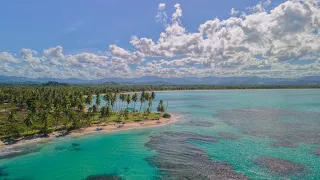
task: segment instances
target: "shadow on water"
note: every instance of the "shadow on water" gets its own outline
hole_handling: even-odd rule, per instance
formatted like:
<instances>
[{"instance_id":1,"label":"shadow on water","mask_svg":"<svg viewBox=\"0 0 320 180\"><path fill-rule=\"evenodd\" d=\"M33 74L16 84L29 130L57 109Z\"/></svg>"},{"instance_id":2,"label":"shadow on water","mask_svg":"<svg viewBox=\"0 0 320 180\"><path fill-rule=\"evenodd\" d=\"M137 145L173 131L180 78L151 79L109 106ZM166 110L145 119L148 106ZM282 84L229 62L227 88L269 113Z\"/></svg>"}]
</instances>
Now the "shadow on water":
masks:
<instances>
[{"instance_id":1,"label":"shadow on water","mask_svg":"<svg viewBox=\"0 0 320 180\"><path fill-rule=\"evenodd\" d=\"M185 132L164 132L149 136L151 140L144 145L153 150L157 151L156 155L150 158L145 159L150 165L154 165L158 168L160 172L155 178L158 179L217 179L250 179L245 176L241 174L236 173L228 163L224 162L219 162L211 160L207 155L207 151L201 148L186 142L200 141L210 143L214 143L218 141L218 138L210 136L206 136L193 133Z\"/></svg>"}]
</instances>

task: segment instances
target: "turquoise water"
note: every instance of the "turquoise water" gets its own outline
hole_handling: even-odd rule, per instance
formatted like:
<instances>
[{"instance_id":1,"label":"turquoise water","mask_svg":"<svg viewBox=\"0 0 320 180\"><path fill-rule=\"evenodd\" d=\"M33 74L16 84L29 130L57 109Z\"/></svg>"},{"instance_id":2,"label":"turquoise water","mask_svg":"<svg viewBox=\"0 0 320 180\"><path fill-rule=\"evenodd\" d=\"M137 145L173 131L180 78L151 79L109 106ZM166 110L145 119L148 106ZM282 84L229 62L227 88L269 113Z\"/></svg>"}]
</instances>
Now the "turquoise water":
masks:
<instances>
[{"instance_id":1,"label":"turquoise water","mask_svg":"<svg viewBox=\"0 0 320 180\"><path fill-rule=\"evenodd\" d=\"M229 90L225 91L164 92L157 94L156 101L162 99L168 102L169 112L184 114L184 118L179 123L151 129L135 130L110 134L98 134L75 138L67 137L43 144L31 145L32 152L16 157L5 158L0 156L0 180L27 179L33 180L54 179L64 180L77 179L97 179L98 175L107 179L195 179L227 179L231 177L235 179L320 179L320 158L313 151L320 148L320 90ZM257 163L257 159L266 157L290 162L290 167L280 167L276 160L268 165ZM279 172L274 170L284 170Z\"/></svg>"}]
</instances>

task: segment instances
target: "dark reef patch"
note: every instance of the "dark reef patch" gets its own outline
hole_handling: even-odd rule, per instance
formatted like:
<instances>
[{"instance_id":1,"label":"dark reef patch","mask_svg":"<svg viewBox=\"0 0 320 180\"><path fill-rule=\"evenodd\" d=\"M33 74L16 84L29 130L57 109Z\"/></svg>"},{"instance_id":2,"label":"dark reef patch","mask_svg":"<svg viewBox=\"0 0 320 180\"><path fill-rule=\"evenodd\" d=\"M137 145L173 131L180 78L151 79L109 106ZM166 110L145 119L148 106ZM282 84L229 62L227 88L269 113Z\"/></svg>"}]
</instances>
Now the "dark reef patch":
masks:
<instances>
[{"instance_id":1,"label":"dark reef patch","mask_svg":"<svg viewBox=\"0 0 320 180\"><path fill-rule=\"evenodd\" d=\"M57 146L53 149L55 149L55 151L62 151L66 149L68 149L64 146Z\"/></svg>"},{"instance_id":2,"label":"dark reef patch","mask_svg":"<svg viewBox=\"0 0 320 180\"><path fill-rule=\"evenodd\" d=\"M8 175L7 171L6 173L5 170L7 168L3 167L0 167L0 178L5 177L9 176Z\"/></svg>"},{"instance_id":3,"label":"dark reef patch","mask_svg":"<svg viewBox=\"0 0 320 180\"><path fill-rule=\"evenodd\" d=\"M191 105L188 107L194 108L198 108L203 109L203 108L207 109L207 108L211 109L215 107L213 106L209 106L203 105L193 104L195 105Z\"/></svg>"},{"instance_id":4,"label":"dark reef patch","mask_svg":"<svg viewBox=\"0 0 320 180\"><path fill-rule=\"evenodd\" d=\"M137 133L137 135L146 136L152 134L149 132L141 132Z\"/></svg>"},{"instance_id":5,"label":"dark reef patch","mask_svg":"<svg viewBox=\"0 0 320 180\"><path fill-rule=\"evenodd\" d=\"M156 175L155 179L166 179L170 180L181 179L217 179L221 180L228 179L250 179L245 176L241 174L236 173L228 163L224 162L218 162L211 160L209 156L207 155L207 151L199 147L187 142L194 141L199 141L203 142L214 143L218 141L218 138L210 136L206 136L198 134L185 132L166 132L155 134L150 136L150 141L145 144L148 148L158 151L156 155L150 158L145 159L149 164L157 167L160 171L160 173Z\"/></svg>"},{"instance_id":6,"label":"dark reef patch","mask_svg":"<svg viewBox=\"0 0 320 180\"><path fill-rule=\"evenodd\" d=\"M83 149L84 148L74 147L76 148L72 148L69 150L74 151L82 151Z\"/></svg>"},{"instance_id":7,"label":"dark reef patch","mask_svg":"<svg viewBox=\"0 0 320 180\"><path fill-rule=\"evenodd\" d=\"M0 152L0 159L8 159L12 158L29 154L34 153L40 151L41 147L40 145L36 144L31 144L33 145L23 146L19 146L6 149L2 149Z\"/></svg>"},{"instance_id":8,"label":"dark reef patch","mask_svg":"<svg viewBox=\"0 0 320 180\"><path fill-rule=\"evenodd\" d=\"M85 178L85 180L122 180L122 179L121 177L116 175L117 174L106 174L104 175L92 175Z\"/></svg>"},{"instance_id":9,"label":"dark reef patch","mask_svg":"<svg viewBox=\"0 0 320 180\"><path fill-rule=\"evenodd\" d=\"M258 137L267 138L277 139L280 143L275 143L275 146L292 146L298 142L303 142L312 144L316 144L320 145L320 136L319 113L310 112L306 113L305 112L293 111L278 109L235 109L231 110L224 110L218 111L218 117L223 120L228 124L233 127L241 131L246 134ZM294 121L289 121L291 116ZM285 120L283 119L285 116Z\"/></svg>"},{"instance_id":10,"label":"dark reef patch","mask_svg":"<svg viewBox=\"0 0 320 180\"><path fill-rule=\"evenodd\" d=\"M81 151L84 149L80 147L80 144L76 143L72 143L70 148L68 149L71 151Z\"/></svg>"},{"instance_id":11,"label":"dark reef patch","mask_svg":"<svg viewBox=\"0 0 320 180\"><path fill-rule=\"evenodd\" d=\"M76 143L72 143L71 146L73 147L77 147L81 145L77 143Z\"/></svg>"},{"instance_id":12,"label":"dark reef patch","mask_svg":"<svg viewBox=\"0 0 320 180\"><path fill-rule=\"evenodd\" d=\"M81 151L84 149L80 147L80 144L74 143L72 143L71 146L67 147L63 146L56 146L55 149L57 151L62 151L66 150L73 151Z\"/></svg>"},{"instance_id":13,"label":"dark reef patch","mask_svg":"<svg viewBox=\"0 0 320 180\"><path fill-rule=\"evenodd\" d=\"M234 140L239 139L242 137L236 134L224 132L219 132L218 134L224 139L230 139Z\"/></svg>"},{"instance_id":14,"label":"dark reef patch","mask_svg":"<svg viewBox=\"0 0 320 180\"><path fill-rule=\"evenodd\" d=\"M128 167L124 167L123 170L126 171L130 170L130 168Z\"/></svg>"},{"instance_id":15,"label":"dark reef patch","mask_svg":"<svg viewBox=\"0 0 320 180\"><path fill-rule=\"evenodd\" d=\"M191 121L178 123L178 125L194 126L205 127L212 127L216 124L215 123L201 120L202 119L195 119L197 120L193 120Z\"/></svg>"},{"instance_id":16,"label":"dark reef patch","mask_svg":"<svg viewBox=\"0 0 320 180\"><path fill-rule=\"evenodd\" d=\"M281 176L285 176L300 173L302 173L306 168L305 166L301 164L297 164L293 162L285 160L279 158L265 157L255 158L255 163L256 163L263 166L267 168L270 173Z\"/></svg>"},{"instance_id":17,"label":"dark reef patch","mask_svg":"<svg viewBox=\"0 0 320 180\"><path fill-rule=\"evenodd\" d=\"M320 156L320 148L318 149L314 149L313 152L315 154L319 156Z\"/></svg>"},{"instance_id":18,"label":"dark reef patch","mask_svg":"<svg viewBox=\"0 0 320 180\"><path fill-rule=\"evenodd\" d=\"M292 142L284 141L279 141L277 142L273 142L272 145L274 147L278 147L293 148L297 148L298 147L296 143Z\"/></svg>"}]
</instances>

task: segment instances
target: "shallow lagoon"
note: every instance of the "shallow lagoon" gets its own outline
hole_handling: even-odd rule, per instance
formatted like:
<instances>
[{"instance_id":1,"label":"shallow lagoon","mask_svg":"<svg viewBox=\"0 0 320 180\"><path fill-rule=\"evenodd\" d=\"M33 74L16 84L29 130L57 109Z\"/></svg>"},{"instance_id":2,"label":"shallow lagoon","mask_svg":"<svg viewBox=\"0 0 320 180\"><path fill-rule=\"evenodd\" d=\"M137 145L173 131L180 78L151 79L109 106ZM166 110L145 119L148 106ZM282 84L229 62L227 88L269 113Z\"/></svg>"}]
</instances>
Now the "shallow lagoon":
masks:
<instances>
[{"instance_id":1,"label":"shallow lagoon","mask_svg":"<svg viewBox=\"0 0 320 180\"><path fill-rule=\"evenodd\" d=\"M111 134L97 134L88 136L73 138L68 137L35 146L33 151L27 148L28 153L17 157L0 158L0 180L26 179L30 180L59 179L171 179L229 179L317 179L320 175L320 157L317 152L320 147L320 90L231 90L225 91L166 92L157 93L157 100L163 99L168 102L170 112L184 114L184 118L176 124L150 129L128 131Z\"/></svg>"}]
</instances>

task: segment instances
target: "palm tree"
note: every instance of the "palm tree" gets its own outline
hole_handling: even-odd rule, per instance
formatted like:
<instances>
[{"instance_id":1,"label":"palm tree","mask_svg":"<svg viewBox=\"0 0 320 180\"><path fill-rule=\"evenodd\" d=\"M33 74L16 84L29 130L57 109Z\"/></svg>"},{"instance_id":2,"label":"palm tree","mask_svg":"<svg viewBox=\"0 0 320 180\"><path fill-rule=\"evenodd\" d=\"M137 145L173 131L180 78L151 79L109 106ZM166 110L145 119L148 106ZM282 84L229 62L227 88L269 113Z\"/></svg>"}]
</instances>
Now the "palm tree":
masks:
<instances>
[{"instance_id":1,"label":"palm tree","mask_svg":"<svg viewBox=\"0 0 320 180\"><path fill-rule=\"evenodd\" d=\"M114 106L116 103L117 98L117 94L115 93L112 95L111 93L112 98L111 96L111 102L112 110L114 110Z\"/></svg>"},{"instance_id":2,"label":"palm tree","mask_svg":"<svg viewBox=\"0 0 320 180\"><path fill-rule=\"evenodd\" d=\"M109 107L106 108L106 113L105 114L107 118L110 118L112 115L112 109Z\"/></svg>"},{"instance_id":3,"label":"palm tree","mask_svg":"<svg viewBox=\"0 0 320 180\"><path fill-rule=\"evenodd\" d=\"M66 127L69 121L68 116L69 118L69 109L65 109L64 112L66 118L65 121L64 126Z\"/></svg>"},{"instance_id":4,"label":"palm tree","mask_svg":"<svg viewBox=\"0 0 320 180\"><path fill-rule=\"evenodd\" d=\"M62 118L61 113L62 107L59 105L58 104L53 113L53 118L55 119L56 129L58 128L59 120L59 118Z\"/></svg>"},{"instance_id":5,"label":"palm tree","mask_svg":"<svg viewBox=\"0 0 320 180\"><path fill-rule=\"evenodd\" d=\"M43 111L41 118L41 122L43 123L43 127L42 131L45 136L48 135L49 132L48 127L48 123L49 123L51 119L51 115L49 111L45 111L44 113Z\"/></svg>"},{"instance_id":6,"label":"palm tree","mask_svg":"<svg viewBox=\"0 0 320 180\"><path fill-rule=\"evenodd\" d=\"M131 98L130 94L127 94L126 98L127 106L127 110L128 108L128 107L131 101Z\"/></svg>"},{"instance_id":7,"label":"palm tree","mask_svg":"<svg viewBox=\"0 0 320 180\"><path fill-rule=\"evenodd\" d=\"M9 112L8 118L8 122L14 122L16 117L16 112L12 110Z\"/></svg>"},{"instance_id":8,"label":"palm tree","mask_svg":"<svg viewBox=\"0 0 320 180\"><path fill-rule=\"evenodd\" d=\"M85 103L89 105L91 105L93 98L92 94L88 94L85 100Z\"/></svg>"},{"instance_id":9,"label":"palm tree","mask_svg":"<svg viewBox=\"0 0 320 180\"><path fill-rule=\"evenodd\" d=\"M80 126L80 122L78 121L77 114L73 109L70 109L69 114L69 118L72 122L72 126L74 129L78 129Z\"/></svg>"},{"instance_id":10,"label":"palm tree","mask_svg":"<svg viewBox=\"0 0 320 180\"><path fill-rule=\"evenodd\" d=\"M100 96L99 92L98 94L97 92L96 99L96 105L99 107L101 103Z\"/></svg>"},{"instance_id":11,"label":"palm tree","mask_svg":"<svg viewBox=\"0 0 320 180\"><path fill-rule=\"evenodd\" d=\"M85 105L81 102L79 102L78 106L77 104L78 112L78 120L80 124L81 122L81 118L83 111L84 113Z\"/></svg>"},{"instance_id":12,"label":"palm tree","mask_svg":"<svg viewBox=\"0 0 320 180\"><path fill-rule=\"evenodd\" d=\"M136 108L136 103L138 100L138 94L136 93L132 96L132 100L134 103L134 111L136 111L135 106Z\"/></svg>"},{"instance_id":13,"label":"palm tree","mask_svg":"<svg viewBox=\"0 0 320 180\"><path fill-rule=\"evenodd\" d=\"M144 90L141 94L140 99L140 107L139 112L141 112L141 109L143 104L145 100L145 94Z\"/></svg>"},{"instance_id":14,"label":"palm tree","mask_svg":"<svg viewBox=\"0 0 320 180\"><path fill-rule=\"evenodd\" d=\"M163 100L160 100L159 105L158 103L157 111L161 113L165 112L164 103L163 105Z\"/></svg>"},{"instance_id":15,"label":"palm tree","mask_svg":"<svg viewBox=\"0 0 320 180\"><path fill-rule=\"evenodd\" d=\"M88 116L91 117L93 109L94 108L90 107L88 109Z\"/></svg>"},{"instance_id":16,"label":"palm tree","mask_svg":"<svg viewBox=\"0 0 320 180\"><path fill-rule=\"evenodd\" d=\"M69 119L68 120L69 109L71 105L71 103L68 97L65 97L63 103L64 113L66 118L65 123L65 128L67 126Z\"/></svg>"},{"instance_id":17,"label":"palm tree","mask_svg":"<svg viewBox=\"0 0 320 180\"><path fill-rule=\"evenodd\" d=\"M93 115L93 121L94 119L95 114L98 112L98 107L95 105L93 105L92 109Z\"/></svg>"},{"instance_id":18,"label":"palm tree","mask_svg":"<svg viewBox=\"0 0 320 180\"><path fill-rule=\"evenodd\" d=\"M155 92L152 92L151 95L150 99L151 101L151 109L152 111L152 106L153 100L154 100L156 96Z\"/></svg>"},{"instance_id":19,"label":"palm tree","mask_svg":"<svg viewBox=\"0 0 320 180\"><path fill-rule=\"evenodd\" d=\"M145 96L145 101L149 101L150 102L150 96L151 97L149 93L147 91L144 96ZM149 102L148 107L150 107L150 104ZM146 110L145 106L144 109Z\"/></svg>"},{"instance_id":20,"label":"palm tree","mask_svg":"<svg viewBox=\"0 0 320 180\"><path fill-rule=\"evenodd\" d=\"M120 110L121 110L123 106L123 102L125 101L125 94L120 94L119 98L121 101Z\"/></svg>"},{"instance_id":21,"label":"palm tree","mask_svg":"<svg viewBox=\"0 0 320 180\"><path fill-rule=\"evenodd\" d=\"M106 117L106 115L107 107L105 106L103 106L100 111L101 115L101 117Z\"/></svg>"},{"instance_id":22,"label":"palm tree","mask_svg":"<svg viewBox=\"0 0 320 180\"><path fill-rule=\"evenodd\" d=\"M26 119L25 118L24 122L27 128L27 135L29 133L28 130L28 128L32 126L33 124L34 119L34 115L31 111L29 114L28 112L28 115Z\"/></svg>"},{"instance_id":23,"label":"palm tree","mask_svg":"<svg viewBox=\"0 0 320 180\"><path fill-rule=\"evenodd\" d=\"M104 100L108 103L108 106L109 108L113 100L113 94L111 93L109 93L104 96Z\"/></svg>"}]
</instances>

